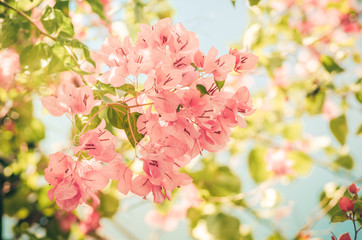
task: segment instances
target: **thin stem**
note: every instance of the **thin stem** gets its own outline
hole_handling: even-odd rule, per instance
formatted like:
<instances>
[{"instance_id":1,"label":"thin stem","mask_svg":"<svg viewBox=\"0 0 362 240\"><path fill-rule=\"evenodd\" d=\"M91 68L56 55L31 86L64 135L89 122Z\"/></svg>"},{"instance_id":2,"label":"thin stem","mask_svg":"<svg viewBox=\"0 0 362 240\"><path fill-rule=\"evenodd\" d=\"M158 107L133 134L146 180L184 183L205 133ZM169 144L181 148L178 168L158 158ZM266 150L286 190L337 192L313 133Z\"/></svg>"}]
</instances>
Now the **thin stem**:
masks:
<instances>
[{"instance_id":1,"label":"thin stem","mask_svg":"<svg viewBox=\"0 0 362 240\"><path fill-rule=\"evenodd\" d=\"M127 116L130 129L131 133L135 143L135 147L138 143L138 141L136 139L134 134L132 125L131 125L129 110L127 110Z\"/></svg>"},{"instance_id":2,"label":"thin stem","mask_svg":"<svg viewBox=\"0 0 362 240\"><path fill-rule=\"evenodd\" d=\"M144 106L153 105L154 103L153 102L151 103L139 104L131 106L128 106L128 108L132 108Z\"/></svg>"},{"instance_id":3,"label":"thin stem","mask_svg":"<svg viewBox=\"0 0 362 240\"><path fill-rule=\"evenodd\" d=\"M354 240L357 240L358 231L357 230L355 216L355 212L352 212L352 220L354 228L355 234Z\"/></svg>"},{"instance_id":4,"label":"thin stem","mask_svg":"<svg viewBox=\"0 0 362 240\"><path fill-rule=\"evenodd\" d=\"M309 229L322 218L326 215L326 213L330 210L336 205L343 194L347 189L347 187L342 187L336 191L333 197L329 202L319 213L320 214L313 214L313 217L311 217L308 219L306 224L300 229L296 235L297 236L298 236L303 232ZM326 196L321 202L321 206L325 205L324 204L324 202L328 201L328 199Z\"/></svg>"},{"instance_id":5,"label":"thin stem","mask_svg":"<svg viewBox=\"0 0 362 240\"><path fill-rule=\"evenodd\" d=\"M107 105L104 106L100 109L91 117L83 128L81 132L82 133L77 134L80 135L82 135L86 128L94 118L97 114L98 116L99 111L100 112L107 107L109 106Z\"/></svg>"}]
</instances>

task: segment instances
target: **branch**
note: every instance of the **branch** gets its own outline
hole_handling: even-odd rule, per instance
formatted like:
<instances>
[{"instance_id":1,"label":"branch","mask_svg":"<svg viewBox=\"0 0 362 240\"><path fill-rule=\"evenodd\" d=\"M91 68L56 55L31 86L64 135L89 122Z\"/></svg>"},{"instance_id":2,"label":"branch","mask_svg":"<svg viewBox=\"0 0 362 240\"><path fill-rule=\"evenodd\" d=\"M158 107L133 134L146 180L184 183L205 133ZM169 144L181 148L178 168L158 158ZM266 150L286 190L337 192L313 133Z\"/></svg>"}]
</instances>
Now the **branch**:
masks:
<instances>
[{"instance_id":1,"label":"branch","mask_svg":"<svg viewBox=\"0 0 362 240\"><path fill-rule=\"evenodd\" d=\"M112 219L112 223L116 226L118 230L120 230L124 236L131 240L137 240L137 239L131 232L118 222L116 220Z\"/></svg>"},{"instance_id":2,"label":"branch","mask_svg":"<svg viewBox=\"0 0 362 240\"><path fill-rule=\"evenodd\" d=\"M321 209L321 210L317 215L313 215L313 217L310 217L305 225L300 229L296 235L296 237L300 235L303 232L309 229L315 224L322 218L326 215L326 213L330 210L336 205L343 194L347 189L347 187L342 187L335 192L334 196L325 207ZM320 204L323 206L325 201L329 201L325 197L321 202Z\"/></svg>"},{"instance_id":3,"label":"branch","mask_svg":"<svg viewBox=\"0 0 362 240\"><path fill-rule=\"evenodd\" d=\"M57 40L57 38L52 36L45 32L37 26L31 18L23 12L13 7L1 0L0 0L0 4L8 8L13 10L28 20L36 29L39 33L55 41ZM75 62L78 68L80 68L80 66L77 60L73 51L67 46L63 45L63 46L66 50L70 56ZM79 74L84 84L88 84L87 83L84 78L83 75Z\"/></svg>"},{"instance_id":4,"label":"branch","mask_svg":"<svg viewBox=\"0 0 362 240\"><path fill-rule=\"evenodd\" d=\"M48 34L39 28L33 21L30 17L23 12L13 7L1 0L0 3L2 5L8 8L13 10L19 14L20 15L27 19L37 30L39 32L43 35L55 41L56 41L56 38Z\"/></svg>"}]
</instances>

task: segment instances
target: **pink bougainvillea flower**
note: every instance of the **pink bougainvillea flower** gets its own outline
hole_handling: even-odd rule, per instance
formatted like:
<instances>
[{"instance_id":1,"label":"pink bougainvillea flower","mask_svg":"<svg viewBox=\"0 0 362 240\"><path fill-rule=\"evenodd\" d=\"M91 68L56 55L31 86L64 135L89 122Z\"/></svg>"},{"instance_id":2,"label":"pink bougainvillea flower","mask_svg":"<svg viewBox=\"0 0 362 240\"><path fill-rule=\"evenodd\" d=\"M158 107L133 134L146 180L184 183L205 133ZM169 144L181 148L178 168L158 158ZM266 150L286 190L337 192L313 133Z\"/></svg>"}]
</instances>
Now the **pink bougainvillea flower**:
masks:
<instances>
[{"instance_id":1,"label":"pink bougainvillea flower","mask_svg":"<svg viewBox=\"0 0 362 240\"><path fill-rule=\"evenodd\" d=\"M93 107L99 104L99 101L95 100L94 99L93 92L91 88L92 87L86 86L84 87L78 88L74 88L72 91L71 95L68 99L69 106L72 114L82 114L86 115L90 114L91 111Z\"/></svg>"},{"instance_id":2,"label":"pink bougainvillea flower","mask_svg":"<svg viewBox=\"0 0 362 240\"><path fill-rule=\"evenodd\" d=\"M201 148L208 150L206 151L214 152L218 151L224 147L226 143L229 139L229 135L221 125L219 121L210 120L206 122L205 123L199 131L200 134L199 141Z\"/></svg>"},{"instance_id":3,"label":"pink bougainvillea flower","mask_svg":"<svg viewBox=\"0 0 362 240\"><path fill-rule=\"evenodd\" d=\"M273 83L275 86L282 87L288 87L289 84L288 79L288 68L286 66L282 65L281 67L275 69L273 75Z\"/></svg>"},{"instance_id":4,"label":"pink bougainvillea flower","mask_svg":"<svg viewBox=\"0 0 362 240\"><path fill-rule=\"evenodd\" d=\"M160 92L153 96L149 95L151 96L148 97L154 101L154 106L156 110L161 116L164 120L171 121L177 120L176 119L176 110L181 102L177 95L171 91L165 90L160 91Z\"/></svg>"},{"instance_id":5,"label":"pink bougainvillea flower","mask_svg":"<svg viewBox=\"0 0 362 240\"><path fill-rule=\"evenodd\" d=\"M345 212L352 211L353 211L354 205L353 201L351 200L347 197L344 197L339 200L339 206L341 210Z\"/></svg>"},{"instance_id":6,"label":"pink bougainvillea flower","mask_svg":"<svg viewBox=\"0 0 362 240\"><path fill-rule=\"evenodd\" d=\"M200 92L198 90L194 89L190 89L186 91L180 91L179 95L180 94L182 94L182 99L183 113L190 117L202 115L204 111L204 109L208 102L209 98L207 95L201 96Z\"/></svg>"},{"instance_id":7,"label":"pink bougainvillea flower","mask_svg":"<svg viewBox=\"0 0 362 240\"><path fill-rule=\"evenodd\" d=\"M244 86L240 88L239 88L232 98L236 100L237 102L237 111L243 115L246 116L248 116L254 113L255 109L253 109L253 105L252 100L250 97L250 94L248 89Z\"/></svg>"},{"instance_id":8,"label":"pink bougainvillea flower","mask_svg":"<svg viewBox=\"0 0 362 240\"><path fill-rule=\"evenodd\" d=\"M174 44L170 44L170 49L171 51L176 53L181 52L191 52L191 53L197 50L199 46L199 42L196 34L192 32L186 30L186 29L181 23L175 24L177 25L172 26L173 41L172 43Z\"/></svg>"},{"instance_id":9,"label":"pink bougainvillea flower","mask_svg":"<svg viewBox=\"0 0 362 240\"><path fill-rule=\"evenodd\" d=\"M168 90L170 90L177 87L180 82L181 82L182 78L182 72L178 70L168 67L164 67L160 66L162 67L156 69L149 74L144 86L146 90L153 89L154 87L155 91L159 91L163 89Z\"/></svg>"},{"instance_id":10,"label":"pink bougainvillea flower","mask_svg":"<svg viewBox=\"0 0 362 240\"><path fill-rule=\"evenodd\" d=\"M143 197L147 196L150 192L152 188L152 184L149 180L149 178L145 175L140 175L133 179L132 184L131 192L133 192L133 193Z\"/></svg>"},{"instance_id":11,"label":"pink bougainvillea flower","mask_svg":"<svg viewBox=\"0 0 362 240\"><path fill-rule=\"evenodd\" d=\"M103 118L101 122L95 129L87 131L87 132L80 136L79 141L79 146L74 147L73 150L75 154L81 151L85 151L91 156L100 161L106 162L110 162L115 158L117 154L116 150L117 142L117 137L113 135L107 130L105 129L106 125L105 121Z\"/></svg>"},{"instance_id":12,"label":"pink bougainvillea flower","mask_svg":"<svg viewBox=\"0 0 362 240\"><path fill-rule=\"evenodd\" d=\"M354 183L353 183L348 187L350 188L348 188L350 193L355 194L357 194L360 190L362 188L359 187L358 189Z\"/></svg>"},{"instance_id":13,"label":"pink bougainvillea flower","mask_svg":"<svg viewBox=\"0 0 362 240\"><path fill-rule=\"evenodd\" d=\"M133 173L125 164L121 162L121 159L116 159L106 166L104 168L104 172L110 179L117 180L118 182L117 189L122 193L126 195L127 195L130 190L131 190Z\"/></svg>"},{"instance_id":14,"label":"pink bougainvillea flower","mask_svg":"<svg viewBox=\"0 0 362 240\"><path fill-rule=\"evenodd\" d=\"M172 208L167 214L163 214L161 213L156 210L152 210L147 213L145 217L145 221L149 226L161 229L165 231L173 231L178 228L177 227L180 221L180 220L184 218L185 211L182 209L176 208Z\"/></svg>"},{"instance_id":15,"label":"pink bougainvillea flower","mask_svg":"<svg viewBox=\"0 0 362 240\"><path fill-rule=\"evenodd\" d=\"M239 51L236 49L230 49L229 55L230 54L233 56L235 56L235 63L234 70L235 72L239 72L245 70L251 70L255 68L258 60L258 57L250 52L249 53L247 48L246 48Z\"/></svg>"},{"instance_id":16,"label":"pink bougainvillea flower","mask_svg":"<svg viewBox=\"0 0 362 240\"><path fill-rule=\"evenodd\" d=\"M157 22L154 26L150 27L150 26L144 24L140 24L139 26L141 31L138 35L138 40L137 44L142 46L145 47L145 46L155 48L159 47L161 48L166 47L167 43L168 44L172 37L171 36L171 19L169 18L164 18Z\"/></svg>"},{"instance_id":17,"label":"pink bougainvillea flower","mask_svg":"<svg viewBox=\"0 0 362 240\"><path fill-rule=\"evenodd\" d=\"M324 102L322 112L322 114L326 119L330 120L334 118L335 118L340 115L340 109L338 105L337 105L332 101L328 99L325 101Z\"/></svg>"},{"instance_id":18,"label":"pink bougainvillea flower","mask_svg":"<svg viewBox=\"0 0 362 240\"><path fill-rule=\"evenodd\" d=\"M267 170L274 172L275 174L280 176L281 175L293 174L294 172L292 168L293 164L294 164L293 161L287 158L287 153L285 150L281 149L270 149L267 153L265 159L265 160L267 164Z\"/></svg>"},{"instance_id":19,"label":"pink bougainvillea flower","mask_svg":"<svg viewBox=\"0 0 362 240\"><path fill-rule=\"evenodd\" d=\"M68 155L66 155L62 152L58 152L53 154L49 155L49 162L48 167L44 170L45 172L45 178L48 183L52 185L57 185L63 178L68 176L68 174L70 174L69 170L71 167L72 163L72 157Z\"/></svg>"},{"instance_id":20,"label":"pink bougainvillea flower","mask_svg":"<svg viewBox=\"0 0 362 240\"><path fill-rule=\"evenodd\" d=\"M176 229L178 225L181 220L186 218L188 209L192 207L197 207L201 204L202 200L199 195L196 186L193 184L189 184L180 190L181 202L177 203L166 213L161 213L155 210L152 210L148 212L145 218L146 223L150 226L161 229L165 231L172 231Z\"/></svg>"},{"instance_id":21,"label":"pink bougainvillea flower","mask_svg":"<svg viewBox=\"0 0 362 240\"><path fill-rule=\"evenodd\" d=\"M19 56L17 52L13 49L9 48L0 52L0 88L6 89L7 91L14 82L15 75L19 72L20 72L20 67Z\"/></svg>"},{"instance_id":22,"label":"pink bougainvillea flower","mask_svg":"<svg viewBox=\"0 0 362 240\"><path fill-rule=\"evenodd\" d=\"M61 152L49 155L49 166L45 170L45 178L49 184L55 186L48 192L48 196L51 201L55 198L58 206L66 211L72 211L82 202L86 202L87 193L98 205L99 203L99 199L93 191L103 189L108 183L109 179L103 171L102 166L99 162L93 161L84 161L78 162L73 160L72 157Z\"/></svg>"},{"instance_id":23,"label":"pink bougainvillea flower","mask_svg":"<svg viewBox=\"0 0 362 240\"><path fill-rule=\"evenodd\" d=\"M361 27L357 20L357 17L352 15L353 14L344 14L343 16L342 14L340 21L342 22L340 23L343 27L344 32L349 33L358 33L361 31ZM355 20L352 20L353 19Z\"/></svg>"},{"instance_id":24,"label":"pink bougainvillea flower","mask_svg":"<svg viewBox=\"0 0 362 240\"><path fill-rule=\"evenodd\" d=\"M237 72L254 68L258 58L245 50L240 51L232 50L227 54L218 57L218 51L213 46L206 56L200 51L196 34L188 31L180 24L172 26L170 19L164 19L152 26L140 25L141 31L134 46L127 37L122 41L112 38L107 38L96 58L108 66L108 70L101 75L98 80L113 87L119 87L125 83L134 85L138 95L130 94L119 96L107 95L113 102L126 101L131 113L140 113L137 123L137 131L145 136L136 146L142 162L144 173L132 179L133 172L121 160L120 155L116 153L116 137L106 130L104 119L96 128L81 135L73 150L80 158L85 151L92 159L85 158L77 161L66 157L68 165L59 172L47 170L46 177L54 188L49 192L63 209L72 210L80 203L85 203L90 196L96 204L100 202L96 193L106 186L110 179L118 181L118 190L125 195L130 191L144 198L152 192L154 202L158 203L171 198L171 192L176 188L189 185L193 180L187 175L178 171L204 150L215 152L225 147L231 135L231 128L238 126L245 127L247 122L243 118L255 112L248 89L244 86L238 89L236 93L225 91L217 81L224 81L233 69ZM88 115L98 103L93 97L91 88L63 82L56 94L42 99L43 104L51 114L59 116L65 113ZM88 65L86 71L93 71L92 66ZM91 78L88 82L94 81L94 76Z\"/></svg>"},{"instance_id":25,"label":"pink bougainvillea flower","mask_svg":"<svg viewBox=\"0 0 362 240\"><path fill-rule=\"evenodd\" d=\"M56 96L49 96L41 98L42 105L47 109L49 113L55 116L60 116L67 112L74 114L72 115L78 114L82 114L86 115L90 114L92 108L100 103L100 101L94 99L92 88L88 86L77 88L72 84L63 83L58 87Z\"/></svg>"},{"instance_id":26,"label":"pink bougainvillea flower","mask_svg":"<svg viewBox=\"0 0 362 240\"><path fill-rule=\"evenodd\" d=\"M212 47L209 51L207 55L204 59L203 70L207 73L213 73L214 77L216 81L223 81L225 80L227 75L232 69L235 64L235 56L234 56L230 54L226 54L218 58L217 59L218 50L215 49L217 48Z\"/></svg>"},{"instance_id":27,"label":"pink bougainvillea flower","mask_svg":"<svg viewBox=\"0 0 362 240\"><path fill-rule=\"evenodd\" d=\"M148 134L149 135L158 135L159 132L156 130L159 130L160 126L159 125L159 117L157 114L151 113L151 107L149 107L145 112L145 113L138 118L137 123L137 128L139 132L140 133L144 135ZM157 132L155 133L154 134L154 129Z\"/></svg>"},{"instance_id":28,"label":"pink bougainvillea flower","mask_svg":"<svg viewBox=\"0 0 362 240\"><path fill-rule=\"evenodd\" d=\"M100 213L96 210L94 206L90 206L86 208L84 220L80 221L79 226L79 230L85 235L86 235L97 230L100 226L100 221L101 217Z\"/></svg>"},{"instance_id":29,"label":"pink bougainvillea flower","mask_svg":"<svg viewBox=\"0 0 362 240\"><path fill-rule=\"evenodd\" d=\"M78 218L72 213L71 212L57 211L55 214L55 218L58 220L60 228L63 232L69 232L71 228L72 225L77 222Z\"/></svg>"}]
</instances>

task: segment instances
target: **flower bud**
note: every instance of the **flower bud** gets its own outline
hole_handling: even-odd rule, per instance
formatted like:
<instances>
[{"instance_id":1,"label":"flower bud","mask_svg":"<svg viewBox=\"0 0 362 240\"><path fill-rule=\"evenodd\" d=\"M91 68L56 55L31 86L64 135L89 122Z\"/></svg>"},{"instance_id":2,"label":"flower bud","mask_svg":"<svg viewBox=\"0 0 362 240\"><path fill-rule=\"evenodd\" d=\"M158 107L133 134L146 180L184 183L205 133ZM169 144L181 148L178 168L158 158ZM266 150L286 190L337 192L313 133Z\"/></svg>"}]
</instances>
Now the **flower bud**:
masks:
<instances>
[{"instance_id":1,"label":"flower bud","mask_svg":"<svg viewBox=\"0 0 362 240\"><path fill-rule=\"evenodd\" d=\"M348 188L350 193L355 194L357 194L360 190L360 188L357 188L355 184L353 183L348 187L350 188Z\"/></svg>"},{"instance_id":2,"label":"flower bud","mask_svg":"<svg viewBox=\"0 0 362 240\"><path fill-rule=\"evenodd\" d=\"M352 211L353 211L354 204L348 197L344 197L340 199L339 204L340 209L345 212Z\"/></svg>"}]
</instances>

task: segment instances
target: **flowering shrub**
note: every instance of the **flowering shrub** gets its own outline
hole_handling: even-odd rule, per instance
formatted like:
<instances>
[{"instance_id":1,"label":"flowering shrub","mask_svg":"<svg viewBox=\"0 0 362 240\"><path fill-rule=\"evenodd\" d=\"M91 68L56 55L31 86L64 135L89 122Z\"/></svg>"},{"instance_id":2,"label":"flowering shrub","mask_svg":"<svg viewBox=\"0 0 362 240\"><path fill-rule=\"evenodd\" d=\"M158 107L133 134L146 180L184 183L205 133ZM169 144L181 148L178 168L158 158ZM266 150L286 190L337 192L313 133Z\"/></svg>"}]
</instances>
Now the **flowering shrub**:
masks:
<instances>
[{"instance_id":1,"label":"flowering shrub","mask_svg":"<svg viewBox=\"0 0 362 240\"><path fill-rule=\"evenodd\" d=\"M358 238L361 220L359 189L360 156L358 147L362 131L360 112L362 81L360 68L361 9L355 0L317 1L249 0L250 23L241 42L234 43L228 54L221 54L213 47L207 52L200 51L198 37L180 24L171 25L173 10L167 0L134 0L130 1L76 0L52 1L0 0L0 213L5 217L0 232L0 238L60 239L109 238L114 230L130 239L144 239L155 227L152 238L164 231L174 231L187 218L188 234L195 239L307 239L316 238L349 239ZM208 1L194 1L192 6L198 21L181 21L189 27L196 27L201 43L206 36L217 43L220 37L228 39L211 21L203 25L204 14L220 23L231 20ZM229 13L239 13L241 1L222 2ZM221 28L237 31L235 19ZM69 132L67 144L56 142ZM163 238L170 238L181 232L164 233ZM347 181L356 183L348 188L342 185ZM142 226L143 218L150 227Z\"/></svg>"},{"instance_id":2,"label":"flowering shrub","mask_svg":"<svg viewBox=\"0 0 362 240\"><path fill-rule=\"evenodd\" d=\"M258 58L245 50L231 49L230 53L218 57L218 51L213 47L206 55L200 51L196 34L186 30L181 23L172 26L169 18L158 21L154 26L140 25L140 32L134 46L128 37L121 42L113 38L107 38L98 56L110 68L100 76L98 87L86 81L82 86L77 87L70 83L60 84L55 95L42 98L42 104L53 116L68 114L74 125L79 114L90 116L80 132L74 132L74 158L61 152L50 155L50 164L45 170L45 177L49 184L55 186L49 192L49 197L52 201L55 195L58 206L67 211L74 210L79 203L86 203L89 195L96 203L100 203L96 193L106 186L110 179L118 180L118 190L126 195L130 191L145 198L152 191L154 203L159 203L171 198L171 192L177 187L188 185L192 180L187 174L178 172L180 168L186 165L204 150L214 152L223 148L229 140L232 128L237 126L246 127L245 117L254 112L248 89L242 86L234 93L226 91L223 87L227 76L233 69L237 72L254 69ZM132 179L133 171L122 162L121 153L116 152L117 138L106 129L106 122L116 128L123 129L131 143L139 154L137 158L143 162L144 173ZM107 110L107 122L103 118L95 129L87 128L92 122L100 120L99 115L102 110ZM103 98L96 93L107 91Z\"/></svg>"}]
</instances>

